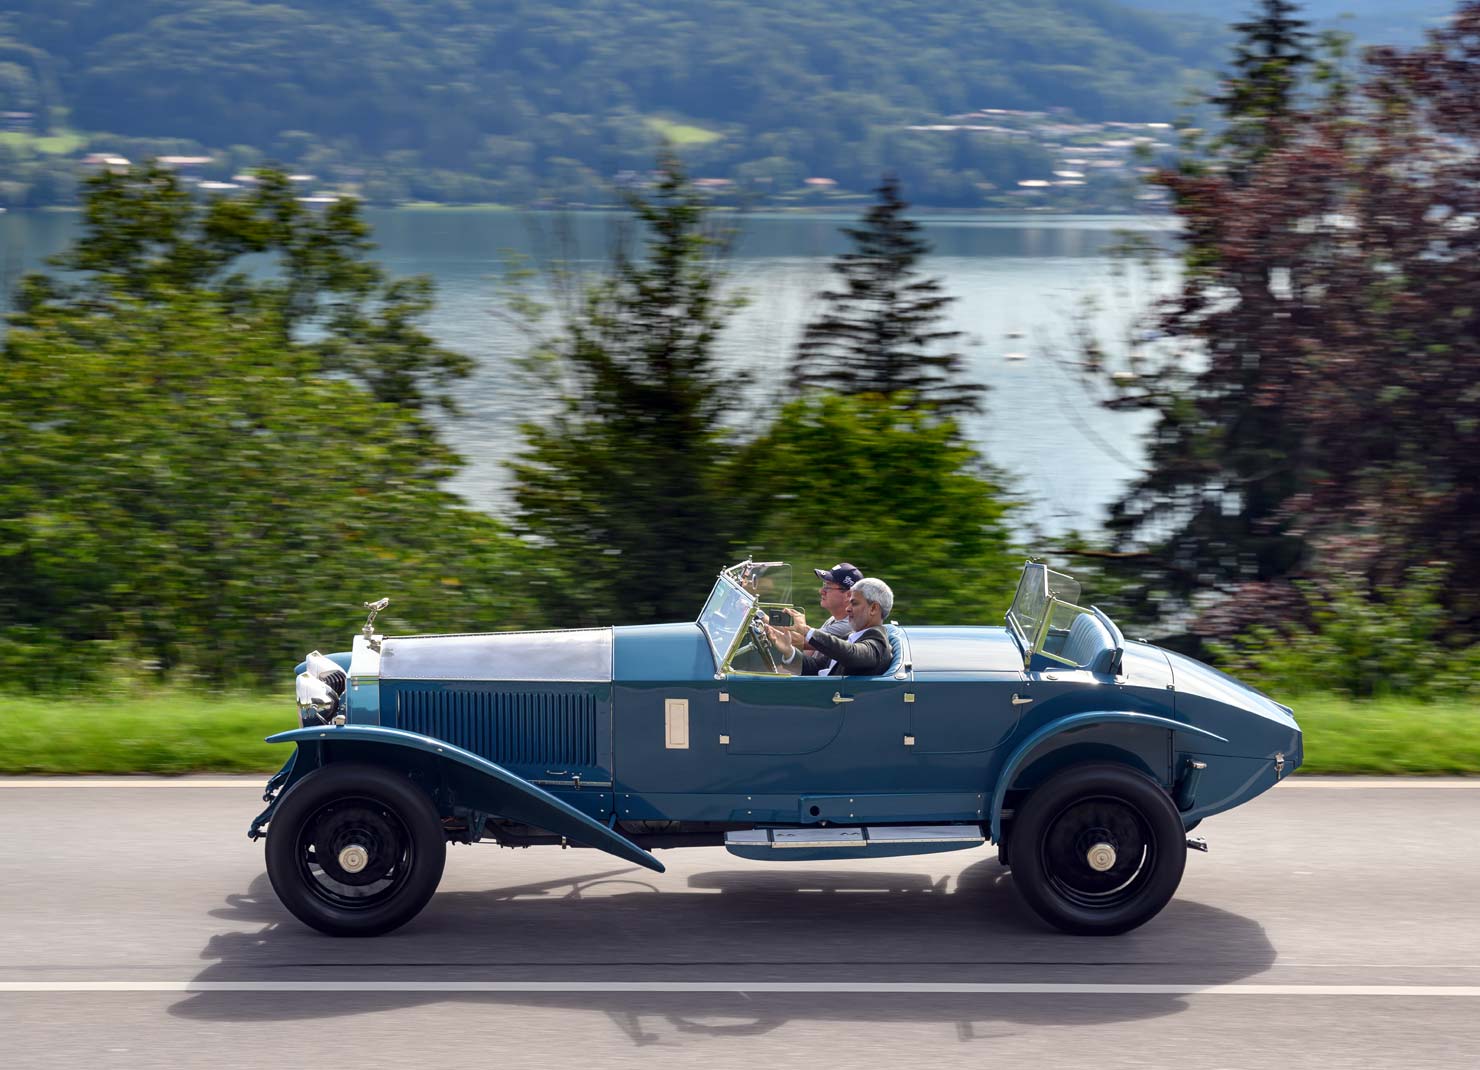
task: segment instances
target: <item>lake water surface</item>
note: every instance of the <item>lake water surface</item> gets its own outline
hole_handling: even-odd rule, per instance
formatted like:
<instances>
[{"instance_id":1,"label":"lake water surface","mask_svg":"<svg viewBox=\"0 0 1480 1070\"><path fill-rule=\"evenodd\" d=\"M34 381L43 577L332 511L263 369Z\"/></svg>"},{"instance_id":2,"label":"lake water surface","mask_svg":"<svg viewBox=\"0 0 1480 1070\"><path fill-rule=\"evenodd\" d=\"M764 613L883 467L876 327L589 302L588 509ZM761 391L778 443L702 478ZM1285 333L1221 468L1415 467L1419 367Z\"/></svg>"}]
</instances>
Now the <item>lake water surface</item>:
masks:
<instances>
[{"instance_id":1,"label":"lake water surface","mask_svg":"<svg viewBox=\"0 0 1480 1070\"><path fill-rule=\"evenodd\" d=\"M923 265L957 300L949 307L948 326L964 333L958 344L968 376L991 385L983 415L963 421L964 429L1027 504L1025 517L1047 534L1094 527L1141 461L1145 416L1111 413L1098 405L1075 360L1074 325L1090 301L1098 308L1087 316L1097 334L1112 342L1135 328L1147 303L1167 285L1138 270L1117 274L1113 249L1128 231L1166 239L1170 222L1160 219L1020 216L1012 217L922 217L923 233L934 249ZM440 341L476 358L478 371L458 392L466 412L445 430L469 462L454 487L475 503L498 513L508 508L503 462L517 446L517 425L543 404L513 370L513 362L530 343L508 316L500 282L511 252L542 261L560 257L588 274L599 270L623 217L443 209L369 211L381 262L394 274L426 273L438 283L438 303L429 328ZM754 215L735 218L739 238L727 262L731 287L748 298L718 343L723 362L752 370L757 385L748 397L737 398L732 419L739 425L781 399L791 355L803 327L819 308L815 295L828 282L829 259L850 245L838 228L856 223L853 216ZM80 217L72 213L0 215L0 268L9 280L62 248L76 235Z\"/></svg>"}]
</instances>

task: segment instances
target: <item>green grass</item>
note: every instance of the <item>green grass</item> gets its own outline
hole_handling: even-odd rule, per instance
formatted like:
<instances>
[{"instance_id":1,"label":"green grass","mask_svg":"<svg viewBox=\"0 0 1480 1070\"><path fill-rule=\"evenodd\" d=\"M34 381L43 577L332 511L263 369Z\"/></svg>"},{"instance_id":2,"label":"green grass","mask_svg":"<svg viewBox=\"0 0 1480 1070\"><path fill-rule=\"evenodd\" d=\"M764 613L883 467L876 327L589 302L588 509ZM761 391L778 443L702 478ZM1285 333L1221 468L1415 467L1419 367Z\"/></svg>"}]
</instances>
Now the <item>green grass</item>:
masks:
<instances>
[{"instance_id":1,"label":"green grass","mask_svg":"<svg viewBox=\"0 0 1480 1070\"><path fill-rule=\"evenodd\" d=\"M267 745L261 740L271 733L298 727L292 695L277 697L242 694L214 697L175 691L139 698L21 697L0 702L0 774L116 773L269 772L279 768L288 755L291 745Z\"/></svg>"},{"instance_id":2,"label":"green grass","mask_svg":"<svg viewBox=\"0 0 1480 1070\"><path fill-rule=\"evenodd\" d=\"M213 697L171 690L154 696L121 698L19 697L0 700L0 774L271 772L287 757L287 747L262 744L263 736L297 726L292 697L242 694ZM1305 761L1301 774L1480 775L1480 705L1463 703L1420 704L1393 699L1359 703L1333 695L1313 695L1291 701L1305 734Z\"/></svg>"},{"instance_id":3,"label":"green grass","mask_svg":"<svg viewBox=\"0 0 1480 1070\"><path fill-rule=\"evenodd\" d=\"M1293 709L1304 734L1305 760L1301 773L1419 775L1480 775L1480 704L1469 702L1443 702L1425 705L1409 699L1394 698L1357 702L1338 696L1320 694L1285 700Z\"/></svg>"},{"instance_id":4,"label":"green grass","mask_svg":"<svg viewBox=\"0 0 1480 1070\"><path fill-rule=\"evenodd\" d=\"M679 147L707 144L721 139L723 134L705 128L656 117L651 117L645 120L651 129L672 144Z\"/></svg>"}]
</instances>

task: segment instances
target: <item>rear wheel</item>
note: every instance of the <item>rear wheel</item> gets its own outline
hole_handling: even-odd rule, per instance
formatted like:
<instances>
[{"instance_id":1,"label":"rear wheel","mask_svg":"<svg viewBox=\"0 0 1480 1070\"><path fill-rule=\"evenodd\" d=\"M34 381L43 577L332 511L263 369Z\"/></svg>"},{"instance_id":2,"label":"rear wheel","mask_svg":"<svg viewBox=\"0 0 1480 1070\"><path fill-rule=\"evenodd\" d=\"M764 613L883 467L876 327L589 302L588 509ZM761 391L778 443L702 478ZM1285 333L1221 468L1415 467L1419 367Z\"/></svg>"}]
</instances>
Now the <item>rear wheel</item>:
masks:
<instances>
[{"instance_id":1,"label":"rear wheel","mask_svg":"<svg viewBox=\"0 0 1480 1070\"><path fill-rule=\"evenodd\" d=\"M1154 917L1169 901L1180 883L1186 860L1186 837L1180 814L1167 794L1146 776L1124 767L1095 765L1067 769L1034 790L1015 816L1011 871L1022 896L1037 914L1059 929L1080 935L1111 935L1131 930Z\"/></svg>"},{"instance_id":2,"label":"rear wheel","mask_svg":"<svg viewBox=\"0 0 1480 1070\"><path fill-rule=\"evenodd\" d=\"M390 931L409 921L426 905L439 883L445 863L446 838L430 798L405 777L375 766L337 763L311 773L291 789L273 813L268 830L266 856L268 875L275 891L286 908L307 925L335 936L370 936Z\"/></svg>"}]
</instances>

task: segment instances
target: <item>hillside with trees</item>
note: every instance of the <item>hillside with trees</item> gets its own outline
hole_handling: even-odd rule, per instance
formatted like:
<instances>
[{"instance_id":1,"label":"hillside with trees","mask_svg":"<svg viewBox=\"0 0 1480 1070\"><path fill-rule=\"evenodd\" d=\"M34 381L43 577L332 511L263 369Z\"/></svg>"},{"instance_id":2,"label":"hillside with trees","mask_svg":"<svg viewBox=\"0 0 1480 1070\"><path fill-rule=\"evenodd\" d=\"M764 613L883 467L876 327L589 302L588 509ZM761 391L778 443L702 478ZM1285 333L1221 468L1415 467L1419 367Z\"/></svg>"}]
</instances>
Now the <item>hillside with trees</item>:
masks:
<instances>
[{"instance_id":1,"label":"hillside with trees","mask_svg":"<svg viewBox=\"0 0 1480 1070\"><path fill-rule=\"evenodd\" d=\"M269 158L380 202L414 199L519 203L608 199L612 176L647 169L664 138L678 146L693 172L766 194L805 190L807 177L830 178L838 190L864 194L890 169L922 205L977 206L986 192L1044 175L1051 164L1038 140L1001 124L958 118L985 109L1052 113L1053 120L1146 121L1171 119L1190 81L1216 66L1217 22L1134 10L1103 0L989 1L964 7L939 0L889 0L863 8L835 0L799 6L775 0L726 0L697 7L677 0L570 0L557 4L504 0L374 0L350 6L315 0L255 3L244 0L14 0L0 19L0 182L28 187L0 191L11 204L68 199L60 178L40 165L89 151L139 158L162 154L212 155L204 177L220 180Z\"/></svg>"}]
</instances>

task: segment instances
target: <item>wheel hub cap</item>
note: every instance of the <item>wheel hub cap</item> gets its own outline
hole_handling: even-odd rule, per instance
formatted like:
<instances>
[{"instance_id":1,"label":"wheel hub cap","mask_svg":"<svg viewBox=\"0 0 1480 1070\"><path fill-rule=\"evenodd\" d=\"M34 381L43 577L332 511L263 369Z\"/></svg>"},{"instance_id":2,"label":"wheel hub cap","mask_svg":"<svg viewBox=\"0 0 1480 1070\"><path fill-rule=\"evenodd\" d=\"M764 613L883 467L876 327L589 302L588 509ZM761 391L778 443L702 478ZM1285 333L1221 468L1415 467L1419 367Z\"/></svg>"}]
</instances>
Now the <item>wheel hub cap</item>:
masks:
<instances>
[{"instance_id":1,"label":"wheel hub cap","mask_svg":"<svg viewBox=\"0 0 1480 1070\"><path fill-rule=\"evenodd\" d=\"M1098 872L1105 872L1110 870L1115 864L1117 858L1115 849L1111 844L1104 842L1098 842L1091 846L1086 854L1086 859L1089 866Z\"/></svg>"},{"instance_id":2,"label":"wheel hub cap","mask_svg":"<svg viewBox=\"0 0 1480 1070\"><path fill-rule=\"evenodd\" d=\"M346 873L357 874L364 870L369 862L369 853L366 848L358 844L352 844L343 848L338 855L338 863Z\"/></svg>"}]
</instances>

